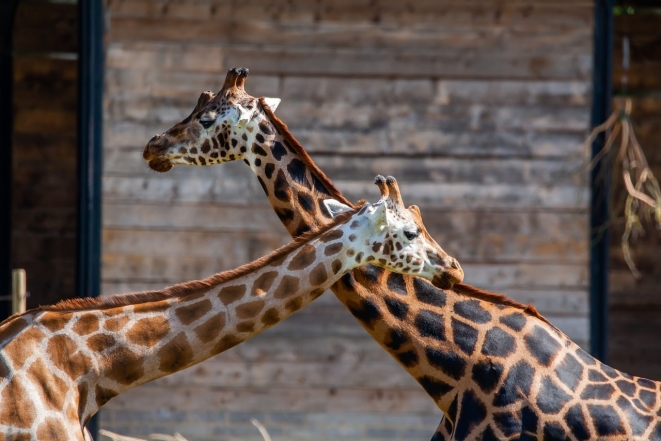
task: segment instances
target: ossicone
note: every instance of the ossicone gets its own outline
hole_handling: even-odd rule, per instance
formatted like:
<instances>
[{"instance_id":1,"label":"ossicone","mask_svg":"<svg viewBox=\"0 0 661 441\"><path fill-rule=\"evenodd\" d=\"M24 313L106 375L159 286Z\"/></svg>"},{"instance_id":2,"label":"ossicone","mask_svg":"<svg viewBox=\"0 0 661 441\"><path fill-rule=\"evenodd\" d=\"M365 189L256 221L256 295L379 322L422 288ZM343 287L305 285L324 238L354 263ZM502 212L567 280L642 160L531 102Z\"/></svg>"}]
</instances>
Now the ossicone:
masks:
<instances>
[{"instance_id":1,"label":"ossicone","mask_svg":"<svg viewBox=\"0 0 661 441\"><path fill-rule=\"evenodd\" d=\"M249 68L236 67L229 70L226 76L225 81L223 85L223 89L237 88L238 89L244 90L244 85L249 72Z\"/></svg>"}]
</instances>

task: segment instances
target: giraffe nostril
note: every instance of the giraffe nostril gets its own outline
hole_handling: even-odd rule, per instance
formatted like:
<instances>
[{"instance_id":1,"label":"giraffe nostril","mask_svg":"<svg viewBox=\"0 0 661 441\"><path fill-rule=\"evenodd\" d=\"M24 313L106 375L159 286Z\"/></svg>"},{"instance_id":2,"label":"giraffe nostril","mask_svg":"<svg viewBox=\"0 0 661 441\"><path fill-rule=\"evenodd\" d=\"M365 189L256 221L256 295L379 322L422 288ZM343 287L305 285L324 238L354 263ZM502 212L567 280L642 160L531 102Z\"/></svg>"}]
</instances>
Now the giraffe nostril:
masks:
<instances>
[{"instance_id":1,"label":"giraffe nostril","mask_svg":"<svg viewBox=\"0 0 661 441\"><path fill-rule=\"evenodd\" d=\"M460 269L460 266L458 262L454 257L453 259L452 257L450 266L454 269Z\"/></svg>"},{"instance_id":2,"label":"giraffe nostril","mask_svg":"<svg viewBox=\"0 0 661 441\"><path fill-rule=\"evenodd\" d=\"M160 134L157 134L153 136L149 141L150 143L153 142L157 141L161 136Z\"/></svg>"}]
</instances>

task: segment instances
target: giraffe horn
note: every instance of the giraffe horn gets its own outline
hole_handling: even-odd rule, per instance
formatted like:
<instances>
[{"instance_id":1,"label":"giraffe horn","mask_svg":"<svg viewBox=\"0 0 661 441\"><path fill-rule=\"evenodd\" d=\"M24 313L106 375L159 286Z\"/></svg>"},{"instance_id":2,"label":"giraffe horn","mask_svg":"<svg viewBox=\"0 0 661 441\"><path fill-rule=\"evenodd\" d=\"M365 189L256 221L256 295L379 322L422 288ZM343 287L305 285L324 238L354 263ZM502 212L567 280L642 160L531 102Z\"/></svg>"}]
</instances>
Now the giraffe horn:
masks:
<instances>
[{"instance_id":1,"label":"giraffe horn","mask_svg":"<svg viewBox=\"0 0 661 441\"><path fill-rule=\"evenodd\" d=\"M389 175L385 180L386 185L388 189L388 197L397 205L403 207L403 203L397 182L395 178Z\"/></svg>"},{"instance_id":2,"label":"giraffe horn","mask_svg":"<svg viewBox=\"0 0 661 441\"><path fill-rule=\"evenodd\" d=\"M386 184L386 178L385 178L381 175L377 175L375 178L375 183L378 187L380 191L381 195L381 199L383 199L387 198L389 194L389 190Z\"/></svg>"},{"instance_id":3,"label":"giraffe horn","mask_svg":"<svg viewBox=\"0 0 661 441\"><path fill-rule=\"evenodd\" d=\"M223 85L223 89L227 89L236 88L243 90L246 79L250 69L244 68L233 68L228 71Z\"/></svg>"}]
</instances>

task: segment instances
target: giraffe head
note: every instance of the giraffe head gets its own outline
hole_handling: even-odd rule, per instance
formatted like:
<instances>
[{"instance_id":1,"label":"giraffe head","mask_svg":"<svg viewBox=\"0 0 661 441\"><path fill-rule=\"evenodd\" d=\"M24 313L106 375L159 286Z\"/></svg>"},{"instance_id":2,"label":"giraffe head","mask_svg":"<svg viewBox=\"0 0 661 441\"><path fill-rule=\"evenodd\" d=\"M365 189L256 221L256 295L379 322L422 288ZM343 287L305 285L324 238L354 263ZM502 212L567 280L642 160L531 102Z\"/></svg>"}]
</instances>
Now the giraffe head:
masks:
<instances>
[{"instance_id":1,"label":"giraffe head","mask_svg":"<svg viewBox=\"0 0 661 441\"><path fill-rule=\"evenodd\" d=\"M202 165L217 164L244 158L248 146L252 146L254 141L263 142L263 134L257 128L259 122L258 117L259 100L247 94L244 89L244 84L248 74L248 68L233 68L228 72L222 88L217 95L207 90L201 94L195 107L190 115L164 133L155 135L145 146L143 156L153 170L160 172L169 171L173 165ZM275 98L264 98L274 111L281 100Z\"/></svg>"},{"instance_id":2,"label":"giraffe head","mask_svg":"<svg viewBox=\"0 0 661 441\"><path fill-rule=\"evenodd\" d=\"M377 203L365 205L359 212L358 220L353 221L349 228L361 229L361 222L369 222L368 237L364 238L358 237L354 239L357 243L362 240L362 246L367 250L364 252L357 251L355 258L357 264L370 263L396 272L415 275L428 279L438 288L447 289L463 281L463 272L457 260L447 254L426 231L417 206L404 207L396 180L392 177L385 178L379 175L375 181L381 192L381 198ZM326 201L329 211L335 214L351 209L331 199Z\"/></svg>"}]
</instances>

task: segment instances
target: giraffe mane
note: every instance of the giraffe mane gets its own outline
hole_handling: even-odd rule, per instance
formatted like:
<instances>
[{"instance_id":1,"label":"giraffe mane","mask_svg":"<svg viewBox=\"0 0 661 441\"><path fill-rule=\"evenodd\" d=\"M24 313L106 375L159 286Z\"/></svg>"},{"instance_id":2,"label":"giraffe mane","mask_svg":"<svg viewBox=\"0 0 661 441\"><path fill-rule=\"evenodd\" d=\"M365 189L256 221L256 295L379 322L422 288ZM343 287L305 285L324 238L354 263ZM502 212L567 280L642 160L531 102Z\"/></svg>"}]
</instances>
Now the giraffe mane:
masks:
<instances>
[{"instance_id":1,"label":"giraffe mane","mask_svg":"<svg viewBox=\"0 0 661 441\"><path fill-rule=\"evenodd\" d=\"M322 229L309 231L269 254L249 263L242 265L235 269L220 272L201 280L196 280L173 285L160 290L147 291L123 294L118 294L107 297L91 298L78 298L63 300L53 305L40 306L20 314L13 315L2 322L0 326L22 315L47 311L76 311L98 309L105 309L154 302L193 294L208 290L222 283L228 282L272 263L306 243L317 238L332 228L347 222L363 205L360 205L351 210L340 214L334 218L332 222Z\"/></svg>"},{"instance_id":2,"label":"giraffe mane","mask_svg":"<svg viewBox=\"0 0 661 441\"><path fill-rule=\"evenodd\" d=\"M296 139L283 121L279 119L265 101L264 97L260 97L259 101L267 116L276 127L280 133L300 157L301 161L309 168L324 185L334 199L351 207L355 206L346 199L319 167L314 163L312 159L301 144Z\"/></svg>"},{"instance_id":3,"label":"giraffe mane","mask_svg":"<svg viewBox=\"0 0 661 441\"><path fill-rule=\"evenodd\" d=\"M474 298L498 305L503 305L519 309L531 316L535 317L552 326L555 328L555 326L539 313L533 305L529 304L527 305L514 300L508 297L504 294L490 292L465 284L455 284L452 289L455 293L465 295L469 297Z\"/></svg>"}]
</instances>

